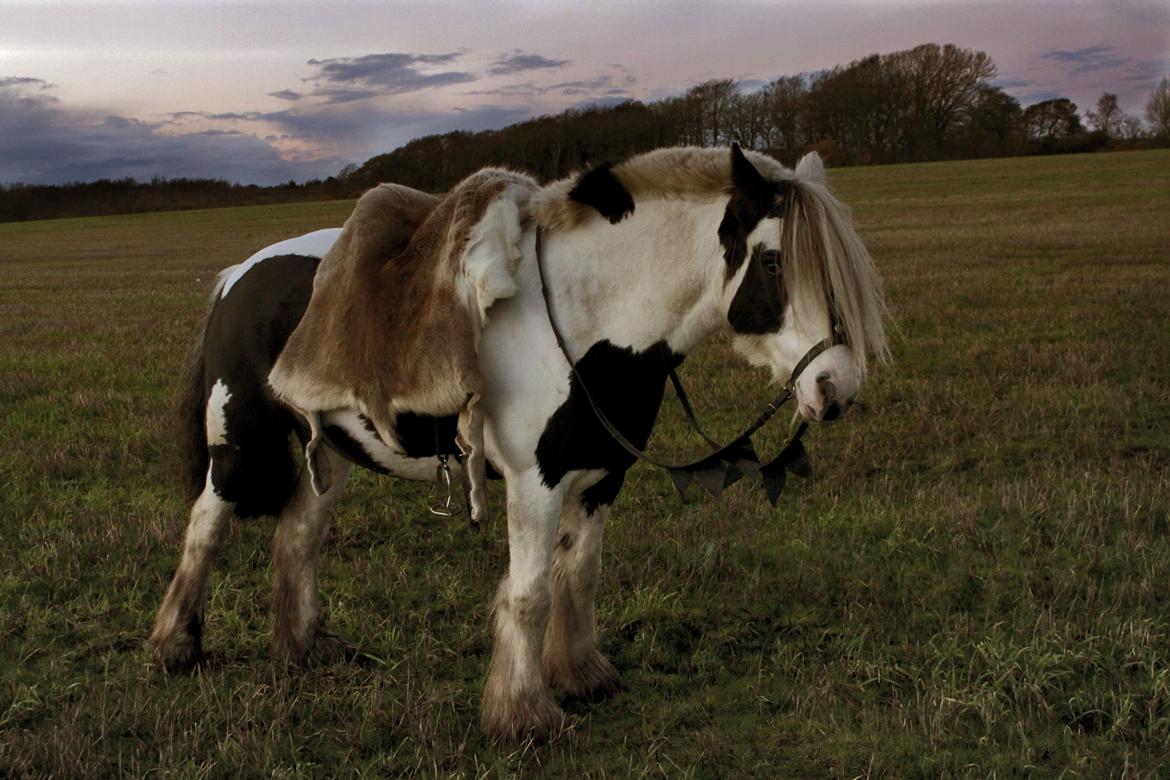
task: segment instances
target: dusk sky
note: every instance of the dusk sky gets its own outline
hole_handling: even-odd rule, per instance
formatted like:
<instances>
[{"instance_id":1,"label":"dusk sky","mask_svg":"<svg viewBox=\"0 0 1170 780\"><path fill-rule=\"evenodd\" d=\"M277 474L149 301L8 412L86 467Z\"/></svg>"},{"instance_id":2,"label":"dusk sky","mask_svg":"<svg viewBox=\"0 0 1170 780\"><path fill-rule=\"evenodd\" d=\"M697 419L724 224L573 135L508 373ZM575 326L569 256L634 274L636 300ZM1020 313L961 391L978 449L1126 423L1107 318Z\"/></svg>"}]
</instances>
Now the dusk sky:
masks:
<instances>
[{"instance_id":1,"label":"dusk sky","mask_svg":"<svg viewBox=\"0 0 1170 780\"><path fill-rule=\"evenodd\" d=\"M1149 91L1170 72L1170 1L1123 0L1007 2L908 0L669 2L480 2L457 0L423 3L279 0L104 0L81 2L0 0L0 182L65 182L110 177L212 177L263 184L322 177L429 133L493 128L567 107L634 99L647 101L674 94L711 78L736 78L749 90L773 78L843 64L871 53L889 52L933 41L987 52L998 66L997 82L1025 105L1060 95L1074 100L1083 115L1104 91L1117 93L1123 110L1141 116Z\"/></svg>"}]
</instances>

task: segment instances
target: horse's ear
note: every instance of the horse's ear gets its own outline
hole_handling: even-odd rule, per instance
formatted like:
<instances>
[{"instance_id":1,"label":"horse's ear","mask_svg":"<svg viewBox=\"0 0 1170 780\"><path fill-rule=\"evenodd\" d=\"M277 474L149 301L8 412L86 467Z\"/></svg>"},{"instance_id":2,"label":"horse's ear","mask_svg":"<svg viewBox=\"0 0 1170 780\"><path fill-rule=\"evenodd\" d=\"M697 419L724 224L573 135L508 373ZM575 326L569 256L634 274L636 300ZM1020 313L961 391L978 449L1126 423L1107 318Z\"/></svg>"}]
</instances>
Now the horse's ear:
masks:
<instances>
[{"instance_id":1,"label":"horse's ear","mask_svg":"<svg viewBox=\"0 0 1170 780\"><path fill-rule=\"evenodd\" d=\"M733 143L731 147L731 163L732 183L734 187L756 201L770 203L773 196L773 186L754 166L745 156L738 143Z\"/></svg>"},{"instance_id":2,"label":"horse's ear","mask_svg":"<svg viewBox=\"0 0 1170 780\"><path fill-rule=\"evenodd\" d=\"M582 173L577 179L569 193L569 199L595 209L612 224L616 224L636 209L631 195L614 173L610 163L603 163Z\"/></svg>"},{"instance_id":3,"label":"horse's ear","mask_svg":"<svg viewBox=\"0 0 1170 780\"><path fill-rule=\"evenodd\" d=\"M813 151L806 154L798 161L795 170L797 177L816 181L823 183L827 183L827 179L824 165L822 160L817 152Z\"/></svg>"}]
</instances>

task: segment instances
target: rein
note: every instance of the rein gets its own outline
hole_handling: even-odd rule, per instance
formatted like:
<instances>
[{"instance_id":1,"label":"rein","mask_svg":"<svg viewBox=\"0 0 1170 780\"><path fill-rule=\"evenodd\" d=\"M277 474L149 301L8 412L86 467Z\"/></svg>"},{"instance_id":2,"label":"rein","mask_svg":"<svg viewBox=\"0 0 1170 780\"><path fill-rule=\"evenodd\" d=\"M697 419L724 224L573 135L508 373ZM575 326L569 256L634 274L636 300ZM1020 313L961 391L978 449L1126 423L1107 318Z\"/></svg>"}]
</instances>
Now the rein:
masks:
<instances>
[{"instance_id":1,"label":"rein","mask_svg":"<svg viewBox=\"0 0 1170 780\"><path fill-rule=\"evenodd\" d=\"M799 360L779 393L750 425L728 444L720 445L703 431L695 416L681 380L673 368L669 369L669 376L687 421L712 448L712 452L691 462L669 463L652 457L629 441L606 416L590 392L569 352L553 315L551 299L543 266L542 239L544 230L538 224L535 235L536 263L548 320L557 344L581 390L600 423L615 442L637 459L668 472L681 496L694 481L713 496L719 496L724 489L745 476L759 476L769 501L775 506L786 482L786 474L790 471L800 477L809 476L810 466L801 439L808 425L803 421L782 451L768 463L762 465L749 437L767 423L781 406L793 398L797 379L812 361L827 349L840 342L834 327L834 336L817 343Z\"/></svg>"}]
</instances>

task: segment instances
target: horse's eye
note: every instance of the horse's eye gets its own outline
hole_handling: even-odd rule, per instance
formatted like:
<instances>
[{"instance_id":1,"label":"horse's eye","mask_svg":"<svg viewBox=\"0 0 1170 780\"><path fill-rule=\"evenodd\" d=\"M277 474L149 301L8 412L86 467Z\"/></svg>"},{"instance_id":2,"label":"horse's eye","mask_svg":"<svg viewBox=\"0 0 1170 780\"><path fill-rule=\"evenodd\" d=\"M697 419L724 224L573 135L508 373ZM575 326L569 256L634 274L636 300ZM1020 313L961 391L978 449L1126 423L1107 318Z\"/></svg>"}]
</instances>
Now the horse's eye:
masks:
<instances>
[{"instance_id":1,"label":"horse's eye","mask_svg":"<svg viewBox=\"0 0 1170 780\"><path fill-rule=\"evenodd\" d=\"M763 257L765 268L767 272L773 275L781 275L781 270L780 262L781 258L780 252L775 250L769 250Z\"/></svg>"}]
</instances>

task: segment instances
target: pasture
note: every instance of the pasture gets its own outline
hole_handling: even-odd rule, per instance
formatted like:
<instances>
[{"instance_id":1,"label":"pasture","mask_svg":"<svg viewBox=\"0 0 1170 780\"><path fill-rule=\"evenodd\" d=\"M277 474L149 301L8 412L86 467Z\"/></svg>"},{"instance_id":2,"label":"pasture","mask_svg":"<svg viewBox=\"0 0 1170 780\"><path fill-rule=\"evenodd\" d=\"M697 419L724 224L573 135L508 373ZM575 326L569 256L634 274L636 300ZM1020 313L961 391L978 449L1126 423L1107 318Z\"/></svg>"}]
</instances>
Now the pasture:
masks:
<instances>
[{"instance_id":1,"label":"pasture","mask_svg":"<svg viewBox=\"0 0 1170 780\"><path fill-rule=\"evenodd\" d=\"M815 475L790 485L774 512L757 488L741 482L716 502L694 493L680 503L666 477L636 465L608 527L599 609L601 646L621 672L625 689L607 702L566 701L576 726L552 745L494 746L478 730L478 705L490 650L489 601L507 560L499 485L493 495L496 520L482 535L426 512L433 488L356 473L322 556L321 581L331 627L366 653L362 662L297 672L269 662L270 520L235 523L212 577L205 638L210 661L193 675L169 677L152 668L144 643L176 558L187 509L179 498L169 410L215 271L278 239L343 222L351 202L0 224L0 775L78 777L163 771L185 777L405 775L892 777L1066 775L1086 777L1158 775L1170 761L1170 168L1165 151L831 170L830 175L884 275L893 321L893 364L873 372L857 407L839 423L816 426L805 436ZM722 436L739 429L770 394L762 379L714 343L683 365L701 419ZM677 457L696 449L669 394L651 451ZM761 449L774 452L785 426L779 424Z\"/></svg>"}]
</instances>

